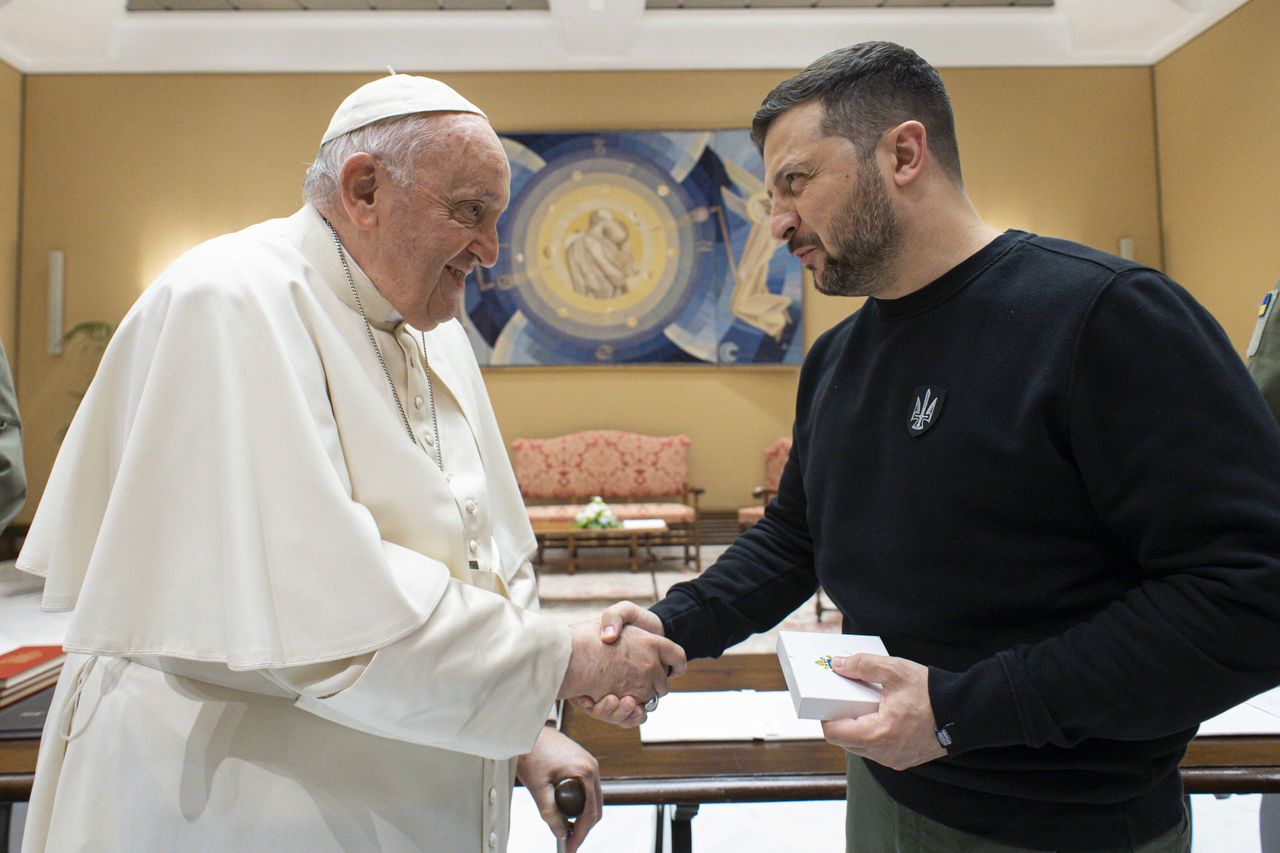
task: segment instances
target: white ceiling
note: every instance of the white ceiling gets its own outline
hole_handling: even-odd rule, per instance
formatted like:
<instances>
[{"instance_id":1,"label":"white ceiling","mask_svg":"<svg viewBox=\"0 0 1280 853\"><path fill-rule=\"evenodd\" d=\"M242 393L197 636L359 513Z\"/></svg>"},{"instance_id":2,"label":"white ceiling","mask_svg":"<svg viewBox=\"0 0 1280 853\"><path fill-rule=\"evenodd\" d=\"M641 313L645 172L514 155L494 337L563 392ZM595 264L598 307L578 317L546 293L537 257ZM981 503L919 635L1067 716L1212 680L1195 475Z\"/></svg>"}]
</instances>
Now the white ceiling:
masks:
<instances>
[{"instance_id":1,"label":"white ceiling","mask_svg":"<svg viewBox=\"0 0 1280 853\"><path fill-rule=\"evenodd\" d=\"M886 39L908 45L939 67L1145 65L1156 63L1241 6L1248 0L1058 0L1051 6L910 8L894 5L872 8L645 9L645 0L549 0L550 10L438 11L125 11L126 0L0 0L0 59L25 73L382 71L389 66L406 71L800 68L830 49L870 39Z\"/></svg>"}]
</instances>

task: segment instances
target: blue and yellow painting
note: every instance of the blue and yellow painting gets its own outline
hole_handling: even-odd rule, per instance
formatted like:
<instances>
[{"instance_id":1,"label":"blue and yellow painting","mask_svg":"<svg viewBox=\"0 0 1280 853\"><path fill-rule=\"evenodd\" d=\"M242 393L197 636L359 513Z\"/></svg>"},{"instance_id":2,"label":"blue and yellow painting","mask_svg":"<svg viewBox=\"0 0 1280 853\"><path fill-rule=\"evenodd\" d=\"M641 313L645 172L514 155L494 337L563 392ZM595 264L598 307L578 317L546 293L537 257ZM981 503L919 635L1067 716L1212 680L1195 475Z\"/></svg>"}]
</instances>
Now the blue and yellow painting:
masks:
<instances>
[{"instance_id":1,"label":"blue and yellow painting","mask_svg":"<svg viewBox=\"0 0 1280 853\"><path fill-rule=\"evenodd\" d=\"M667 363L726 365L799 364L802 358L802 267L770 233L761 158L744 129L700 132L510 134L502 139L512 165L512 200L499 225L500 257L494 269L478 270L466 296L464 321L481 365L504 366Z\"/></svg>"}]
</instances>

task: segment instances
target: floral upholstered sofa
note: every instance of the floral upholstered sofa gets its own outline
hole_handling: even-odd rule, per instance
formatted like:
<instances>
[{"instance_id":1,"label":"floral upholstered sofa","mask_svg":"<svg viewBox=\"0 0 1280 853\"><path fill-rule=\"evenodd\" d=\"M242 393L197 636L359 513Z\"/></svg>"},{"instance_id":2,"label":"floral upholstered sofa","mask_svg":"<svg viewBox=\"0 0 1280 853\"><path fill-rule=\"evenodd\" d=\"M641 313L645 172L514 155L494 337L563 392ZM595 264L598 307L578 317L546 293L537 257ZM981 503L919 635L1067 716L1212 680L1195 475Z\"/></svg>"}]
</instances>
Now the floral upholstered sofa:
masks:
<instances>
[{"instance_id":1,"label":"floral upholstered sofa","mask_svg":"<svg viewBox=\"0 0 1280 853\"><path fill-rule=\"evenodd\" d=\"M670 531L655 544L683 545L685 562L697 569L700 564L700 526L698 498L704 490L688 484L689 438L683 435L651 436L621 431L604 430L579 432L544 439L520 438L511 443L513 467L535 531L545 522L571 522L594 495L605 499L617 520L662 519ZM547 537L539 536L540 549Z\"/></svg>"}]
</instances>

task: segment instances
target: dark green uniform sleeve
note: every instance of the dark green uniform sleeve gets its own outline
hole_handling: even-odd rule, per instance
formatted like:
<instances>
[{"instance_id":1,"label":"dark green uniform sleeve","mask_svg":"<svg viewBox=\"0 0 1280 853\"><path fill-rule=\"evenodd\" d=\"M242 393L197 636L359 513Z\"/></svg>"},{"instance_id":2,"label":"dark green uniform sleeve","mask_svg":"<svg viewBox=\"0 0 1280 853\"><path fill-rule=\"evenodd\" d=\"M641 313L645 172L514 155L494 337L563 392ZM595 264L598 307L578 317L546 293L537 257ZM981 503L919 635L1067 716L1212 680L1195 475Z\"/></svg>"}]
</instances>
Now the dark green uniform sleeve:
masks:
<instances>
[{"instance_id":1,"label":"dark green uniform sleeve","mask_svg":"<svg viewBox=\"0 0 1280 853\"><path fill-rule=\"evenodd\" d=\"M1259 387L1273 415L1280 421L1280 320L1273 319L1277 313L1276 304L1280 299L1280 284L1263 297L1256 326L1248 348L1248 371Z\"/></svg>"}]
</instances>

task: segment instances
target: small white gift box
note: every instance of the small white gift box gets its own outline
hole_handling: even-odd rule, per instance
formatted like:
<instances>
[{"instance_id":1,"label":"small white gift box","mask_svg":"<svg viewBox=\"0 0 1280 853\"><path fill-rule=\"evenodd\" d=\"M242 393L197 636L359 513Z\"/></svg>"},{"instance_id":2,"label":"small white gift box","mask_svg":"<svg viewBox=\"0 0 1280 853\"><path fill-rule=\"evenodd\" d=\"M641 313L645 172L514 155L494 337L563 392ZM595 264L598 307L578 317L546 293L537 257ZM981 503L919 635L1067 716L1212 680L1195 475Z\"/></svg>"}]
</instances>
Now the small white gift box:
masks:
<instances>
[{"instance_id":1,"label":"small white gift box","mask_svg":"<svg viewBox=\"0 0 1280 853\"><path fill-rule=\"evenodd\" d=\"M830 658L851 656L858 653L889 654L878 636L782 631L778 634L777 653L798 717L803 719L828 720L855 718L879 710L880 685L858 682L839 675L830 668Z\"/></svg>"}]
</instances>

